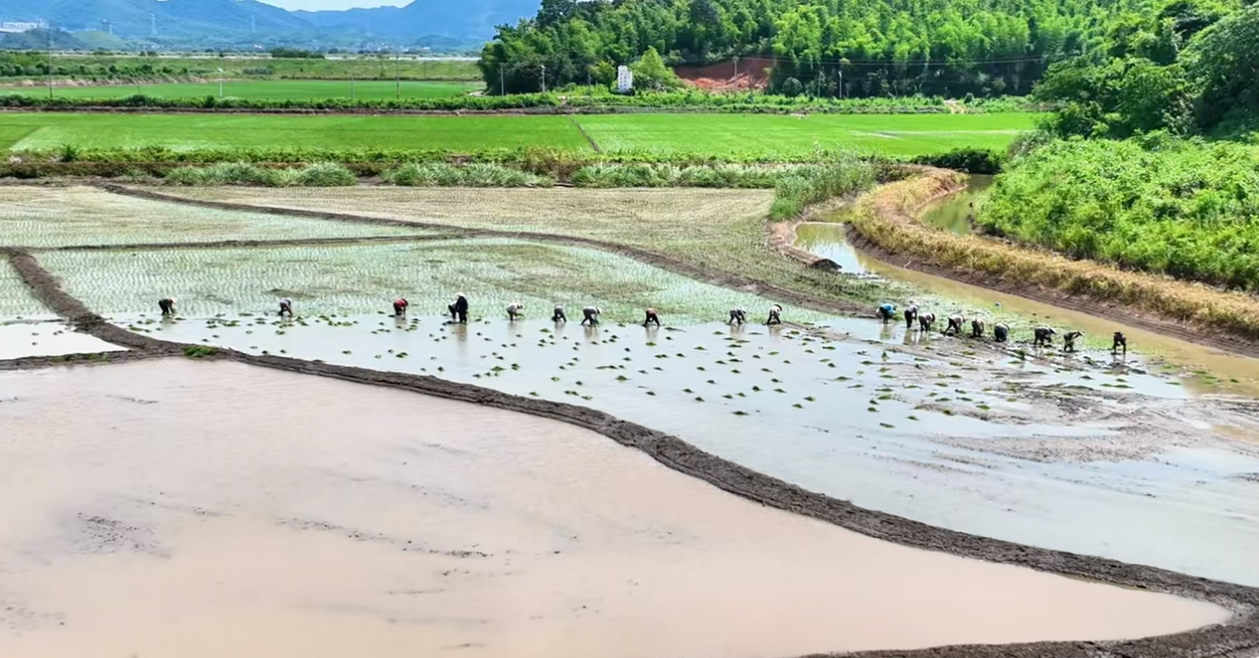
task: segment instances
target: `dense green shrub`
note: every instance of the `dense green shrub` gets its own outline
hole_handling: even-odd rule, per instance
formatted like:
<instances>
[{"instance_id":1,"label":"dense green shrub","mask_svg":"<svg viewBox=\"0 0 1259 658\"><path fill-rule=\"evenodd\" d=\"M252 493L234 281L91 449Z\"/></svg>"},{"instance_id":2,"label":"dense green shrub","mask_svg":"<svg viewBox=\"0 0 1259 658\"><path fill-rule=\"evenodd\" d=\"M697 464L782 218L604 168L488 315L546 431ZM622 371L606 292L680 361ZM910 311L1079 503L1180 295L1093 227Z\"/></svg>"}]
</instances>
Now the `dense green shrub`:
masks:
<instances>
[{"instance_id":1,"label":"dense green shrub","mask_svg":"<svg viewBox=\"0 0 1259 658\"><path fill-rule=\"evenodd\" d=\"M1259 161L1251 144L1189 142L1156 135L1142 140L1070 140L1045 145L1018 159L998 178L977 220L979 227L990 233L1049 248L1072 257L1094 259L1130 268L1249 290L1259 290Z\"/></svg>"}]
</instances>

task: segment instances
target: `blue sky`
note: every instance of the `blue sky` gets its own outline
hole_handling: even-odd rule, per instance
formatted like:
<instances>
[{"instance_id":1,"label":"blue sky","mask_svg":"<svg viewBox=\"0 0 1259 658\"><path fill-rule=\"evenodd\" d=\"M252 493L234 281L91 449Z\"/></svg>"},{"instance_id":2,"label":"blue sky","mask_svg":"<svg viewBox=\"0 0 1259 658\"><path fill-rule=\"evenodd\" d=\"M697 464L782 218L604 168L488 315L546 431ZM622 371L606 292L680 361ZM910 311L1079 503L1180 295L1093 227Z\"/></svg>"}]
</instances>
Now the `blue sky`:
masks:
<instances>
[{"instance_id":1,"label":"blue sky","mask_svg":"<svg viewBox=\"0 0 1259 658\"><path fill-rule=\"evenodd\" d=\"M408 4L411 0L261 0L261 1L290 10L339 10L357 7L375 7L387 5L400 6Z\"/></svg>"}]
</instances>

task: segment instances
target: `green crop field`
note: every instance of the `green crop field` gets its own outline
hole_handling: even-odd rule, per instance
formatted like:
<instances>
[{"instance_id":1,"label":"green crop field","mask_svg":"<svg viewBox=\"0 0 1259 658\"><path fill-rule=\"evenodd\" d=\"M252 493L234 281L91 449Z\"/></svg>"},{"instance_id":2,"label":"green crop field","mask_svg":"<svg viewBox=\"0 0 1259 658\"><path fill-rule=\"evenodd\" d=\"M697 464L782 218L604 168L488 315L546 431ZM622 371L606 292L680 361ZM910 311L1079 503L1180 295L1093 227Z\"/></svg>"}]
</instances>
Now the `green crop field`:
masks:
<instances>
[{"instance_id":1,"label":"green crop field","mask_svg":"<svg viewBox=\"0 0 1259 658\"><path fill-rule=\"evenodd\" d=\"M727 115L691 114L613 115L584 116L578 119L588 135L604 150L662 149L691 153L732 153L754 151L770 153L805 153L817 147L832 149L846 147L892 155L913 155L946 151L963 147L1004 149L1018 132L1032 129L1037 115L1028 113L995 114L785 115Z\"/></svg>"},{"instance_id":2,"label":"green crop field","mask_svg":"<svg viewBox=\"0 0 1259 658\"><path fill-rule=\"evenodd\" d=\"M565 117L458 116L275 116L207 114L154 114L132 115L104 114L0 114L0 136L16 140L3 145L16 150L54 149L69 144L84 147L101 147L161 145L183 148L208 147L266 147L432 149L466 151L496 147L545 146L579 149L590 147L575 126Z\"/></svg>"},{"instance_id":3,"label":"green crop field","mask_svg":"<svg viewBox=\"0 0 1259 658\"><path fill-rule=\"evenodd\" d=\"M817 115L805 117L775 115L675 114L594 115L577 117L551 116L333 116L164 114L0 114L0 147L15 150L55 149L68 144L84 147L133 147L161 145L176 148L219 147L292 147L474 150L478 149L538 146L585 150L591 148L579 126L605 151L654 149L686 153L807 155L817 147L832 149L846 147L890 155L908 156L946 151L961 147L1004 148L1018 132L1032 128L1036 114L948 115Z\"/></svg>"},{"instance_id":4,"label":"green crop field","mask_svg":"<svg viewBox=\"0 0 1259 658\"><path fill-rule=\"evenodd\" d=\"M392 80L357 81L352 84L347 80L224 80L223 95L227 97L255 100L307 100L332 98L391 99L398 97L399 90L402 98L433 98L457 96L482 88L481 83L465 82L403 81L399 84ZM129 84L70 87L54 87L54 97L98 99L119 98L140 94L164 98L187 98L200 99L209 96L219 96L220 90L217 80L201 83ZM34 87L0 88L0 95L12 93L35 96L48 96L48 88Z\"/></svg>"}]
</instances>

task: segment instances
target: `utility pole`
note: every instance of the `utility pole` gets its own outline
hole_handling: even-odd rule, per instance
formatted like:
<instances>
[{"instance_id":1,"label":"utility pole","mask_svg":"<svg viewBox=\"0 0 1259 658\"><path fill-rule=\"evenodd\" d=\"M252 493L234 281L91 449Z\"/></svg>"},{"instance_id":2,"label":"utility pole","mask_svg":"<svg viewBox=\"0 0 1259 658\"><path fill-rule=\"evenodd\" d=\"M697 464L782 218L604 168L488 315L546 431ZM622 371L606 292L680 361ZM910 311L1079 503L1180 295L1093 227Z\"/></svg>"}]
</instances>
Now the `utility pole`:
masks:
<instances>
[{"instance_id":1,"label":"utility pole","mask_svg":"<svg viewBox=\"0 0 1259 658\"><path fill-rule=\"evenodd\" d=\"M50 100L53 96L53 36L52 27L48 28L48 90Z\"/></svg>"},{"instance_id":2,"label":"utility pole","mask_svg":"<svg viewBox=\"0 0 1259 658\"><path fill-rule=\"evenodd\" d=\"M395 69L396 91L396 98L400 100L400 45L395 51Z\"/></svg>"},{"instance_id":3,"label":"utility pole","mask_svg":"<svg viewBox=\"0 0 1259 658\"><path fill-rule=\"evenodd\" d=\"M506 95L505 86L505 63L500 63L500 95Z\"/></svg>"},{"instance_id":4,"label":"utility pole","mask_svg":"<svg viewBox=\"0 0 1259 658\"><path fill-rule=\"evenodd\" d=\"M545 81L546 69L545 64L540 64L541 72L541 90L544 95L546 92L546 79Z\"/></svg>"},{"instance_id":5,"label":"utility pole","mask_svg":"<svg viewBox=\"0 0 1259 658\"><path fill-rule=\"evenodd\" d=\"M839 87L839 98L842 100L844 96L843 75L842 72L842 68L838 69Z\"/></svg>"},{"instance_id":6,"label":"utility pole","mask_svg":"<svg viewBox=\"0 0 1259 658\"><path fill-rule=\"evenodd\" d=\"M218 69L219 75L219 97L223 99L224 93L224 71L223 67Z\"/></svg>"},{"instance_id":7,"label":"utility pole","mask_svg":"<svg viewBox=\"0 0 1259 658\"><path fill-rule=\"evenodd\" d=\"M350 70L350 83L351 100L355 100L355 80L353 66L351 63Z\"/></svg>"}]
</instances>

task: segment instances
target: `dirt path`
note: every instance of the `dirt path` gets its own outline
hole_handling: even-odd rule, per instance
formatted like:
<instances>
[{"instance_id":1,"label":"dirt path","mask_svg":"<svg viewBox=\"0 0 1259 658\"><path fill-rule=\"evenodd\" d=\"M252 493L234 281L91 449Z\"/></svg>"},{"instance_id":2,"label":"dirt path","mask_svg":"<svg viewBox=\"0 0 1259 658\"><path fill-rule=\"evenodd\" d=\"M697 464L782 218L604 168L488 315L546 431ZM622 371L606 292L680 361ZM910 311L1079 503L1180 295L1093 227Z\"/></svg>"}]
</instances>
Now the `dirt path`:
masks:
<instances>
[{"instance_id":1,"label":"dirt path","mask_svg":"<svg viewBox=\"0 0 1259 658\"><path fill-rule=\"evenodd\" d=\"M1033 301L1136 327L1191 343L1241 355L1259 358L1259 344L1247 337L1223 332L1215 328L1162 317L1135 307L1008 280L1001 277L976 271L936 265L917 255L898 252L887 248L851 224L845 224L845 233L849 243L854 249L894 266L917 271L1024 298ZM882 212L896 216L886 218L894 222L916 222L915 214L927 205L965 189L963 185L945 185L936 193L919 200L910 211L902 213L882 208Z\"/></svg>"},{"instance_id":2,"label":"dirt path","mask_svg":"<svg viewBox=\"0 0 1259 658\"><path fill-rule=\"evenodd\" d=\"M666 466L751 501L833 524L873 537L907 546L1024 567L1121 586L1151 590L1213 602L1236 612L1229 622L1179 634L1113 642L1048 642L1011 645L968 645L909 651L862 652L856 655L878 658L897 656L908 658L1128 658L1240 656L1259 651L1259 589L1193 577L1160 569L1022 545L940 528L871 510L806 490L706 453L676 437L584 407L513 395L430 377L377 371L273 356L255 356L217 347L211 357L288 371L398 389L553 419L595 431L625 446L640 450ZM29 254L12 248L2 250L38 297L82 331L106 341L132 348L137 354L127 359L183 354L186 348L197 347L137 335L109 324L59 287L58 281ZM21 360L20 368L86 361L88 357L53 357ZM0 368L16 366L0 361Z\"/></svg>"},{"instance_id":3,"label":"dirt path","mask_svg":"<svg viewBox=\"0 0 1259 658\"><path fill-rule=\"evenodd\" d=\"M746 292L821 311L855 315L869 315L869 309L864 305L844 300L822 298L790 290L772 283L697 266L666 256L645 250L595 239L546 233L467 228L438 223L382 218L349 214L192 199L153 191L136 189L114 184L101 184L100 189L117 194L156 201L216 209L369 224L418 228L442 231L449 237L492 237L557 243L596 249L628 257L707 283ZM302 245L304 240L276 241L278 245Z\"/></svg>"},{"instance_id":4,"label":"dirt path","mask_svg":"<svg viewBox=\"0 0 1259 658\"><path fill-rule=\"evenodd\" d=\"M569 115L568 118L571 123L578 129L581 134L588 142L596 154L602 152L599 146L590 135L586 132L584 128L573 116Z\"/></svg>"}]
</instances>

